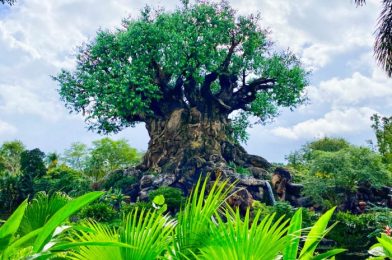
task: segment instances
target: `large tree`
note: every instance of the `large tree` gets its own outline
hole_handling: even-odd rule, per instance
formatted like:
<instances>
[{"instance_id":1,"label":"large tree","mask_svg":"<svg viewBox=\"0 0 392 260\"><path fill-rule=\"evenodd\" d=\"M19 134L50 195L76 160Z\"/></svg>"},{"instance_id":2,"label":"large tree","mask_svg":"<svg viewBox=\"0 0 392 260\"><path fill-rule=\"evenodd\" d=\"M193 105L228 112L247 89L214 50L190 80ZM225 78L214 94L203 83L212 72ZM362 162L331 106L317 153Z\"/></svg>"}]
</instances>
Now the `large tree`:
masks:
<instances>
[{"instance_id":1,"label":"large tree","mask_svg":"<svg viewBox=\"0 0 392 260\"><path fill-rule=\"evenodd\" d=\"M70 111L83 113L91 129L104 133L118 132L125 127L144 122L151 139L141 167L146 170L179 172L189 168L193 169L219 162L225 163L232 161L239 164L248 162L256 157L249 157L233 138L233 130L242 130L250 119L260 122L264 122L276 116L280 107L293 108L304 101L303 91L307 84L307 71L302 67L298 58L289 51L275 51L267 30L261 28L259 15L240 16L224 1L219 4L205 1L198 1L192 4L184 0L182 6L173 11L152 10L149 6L143 10L140 18L123 20L123 28L115 30L99 30L94 40L80 47L77 57L77 68L73 71L64 70L54 78L61 84L59 92ZM240 127L234 126L229 117L234 115L240 119Z\"/></svg>"}]
</instances>

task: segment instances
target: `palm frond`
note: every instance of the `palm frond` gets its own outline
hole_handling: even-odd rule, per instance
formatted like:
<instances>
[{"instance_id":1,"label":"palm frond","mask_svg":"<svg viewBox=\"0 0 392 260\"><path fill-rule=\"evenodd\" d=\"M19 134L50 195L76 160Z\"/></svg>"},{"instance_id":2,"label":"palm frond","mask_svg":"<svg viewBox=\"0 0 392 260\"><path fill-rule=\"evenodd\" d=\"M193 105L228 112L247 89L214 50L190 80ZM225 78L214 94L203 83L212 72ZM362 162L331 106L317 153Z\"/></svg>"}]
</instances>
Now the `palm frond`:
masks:
<instances>
[{"instance_id":1,"label":"palm frond","mask_svg":"<svg viewBox=\"0 0 392 260\"><path fill-rule=\"evenodd\" d=\"M376 40L374 48L375 55L376 59L381 67L386 71L388 76L392 78L392 0L383 0L383 8L379 17L376 32Z\"/></svg>"},{"instance_id":2,"label":"palm frond","mask_svg":"<svg viewBox=\"0 0 392 260\"><path fill-rule=\"evenodd\" d=\"M77 245L80 245L80 243L91 242L118 242L119 237L116 231L110 228L103 224L92 221L86 221L76 228L74 232L72 232L70 242ZM115 246L106 246L91 245L87 246L81 246L74 251L70 253L70 259L102 259L104 260L108 259L121 259L121 255L120 248Z\"/></svg>"},{"instance_id":3,"label":"palm frond","mask_svg":"<svg viewBox=\"0 0 392 260\"><path fill-rule=\"evenodd\" d=\"M41 227L61 208L71 199L68 196L62 193L56 193L49 195L44 192L39 192L28 206L26 210L18 232L21 235L25 235Z\"/></svg>"},{"instance_id":4,"label":"palm frond","mask_svg":"<svg viewBox=\"0 0 392 260\"><path fill-rule=\"evenodd\" d=\"M190 256L197 253L198 249L208 244L210 236L210 229L213 224L212 219L217 212L225 203L225 201L229 194L234 188L234 184L229 184L228 180L223 181L219 178L215 181L207 193L207 187L209 179L208 175L203 182L200 178L190 195L184 208L180 213L178 219L178 223L176 227L176 235L174 243L174 257L183 257Z\"/></svg>"},{"instance_id":5,"label":"palm frond","mask_svg":"<svg viewBox=\"0 0 392 260\"><path fill-rule=\"evenodd\" d=\"M278 221L273 222L275 215L270 215L264 218L260 222L261 211L257 212L253 220L251 222L250 214L248 209L242 221L238 208L237 210L234 219L231 219L231 215L228 211L226 215L227 223L221 217L217 217L217 225L212 227L211 232L213 238L210 245L201 249L201 256L196 258L203 259L257 259L264 260L275 259L281 251L282 252L288 241L286 236L288 220L284 221L282 216Z\"/></svg>"}]
</instances>

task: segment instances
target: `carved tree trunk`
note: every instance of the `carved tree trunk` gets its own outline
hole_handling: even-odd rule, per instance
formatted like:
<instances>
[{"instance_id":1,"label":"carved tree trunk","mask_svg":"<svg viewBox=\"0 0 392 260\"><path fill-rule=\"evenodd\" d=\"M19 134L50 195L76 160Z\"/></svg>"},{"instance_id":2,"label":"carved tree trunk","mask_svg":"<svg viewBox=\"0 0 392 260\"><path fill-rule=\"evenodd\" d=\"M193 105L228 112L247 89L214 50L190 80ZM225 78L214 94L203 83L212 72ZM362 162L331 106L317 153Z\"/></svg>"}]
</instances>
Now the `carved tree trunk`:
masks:
<instances>
[{"instance_id":1,"label":"carved tree trunk","mask_svg":"<svg viewBox=\"0 0 392 260\"><path fill-rule=\"evenodd\" d=\"M249 191L254 193L259 200L262 196L265 180L268 174L266 170L270 165L266 160L258 156L250 155L239 145L229 140L230 120L221 113L202 113L196 107L189 109L181 108L173 111L166 119L157 119L149 121L146 125L151 139L149 143L148 150L145 155L142 164L137 167L140 173L140 178L139 194L141 198L145 197L150 190L160 186L172 186L180 188L187 194L192 188L201 175L209 173L214 177L219 174L234 180L240 179L239 186L246 186ZM235 173L235 170L227 165L231 162L248 170L251 176L241 176Z\"/></svg>"},{"instance_id":2,"label":"carved tree trunk","mask_svg":"<svg viewBox=\"0 0 392 260\"><path fill-rule=\"evenodd\" d=\"M180 109L174 110L166 120L160 119L152 120L146 124L150 137L150 142L141 167L145 170L158 173L165 172L179 173L189 168L201 168L207 166L210 162L217 163L219 162L226 163L222 155L222 146L228 139L228 134L229 119L223 115L214 117L210 115L203 114L195 108L190 109Z\"/></svg>"}]
</instances>

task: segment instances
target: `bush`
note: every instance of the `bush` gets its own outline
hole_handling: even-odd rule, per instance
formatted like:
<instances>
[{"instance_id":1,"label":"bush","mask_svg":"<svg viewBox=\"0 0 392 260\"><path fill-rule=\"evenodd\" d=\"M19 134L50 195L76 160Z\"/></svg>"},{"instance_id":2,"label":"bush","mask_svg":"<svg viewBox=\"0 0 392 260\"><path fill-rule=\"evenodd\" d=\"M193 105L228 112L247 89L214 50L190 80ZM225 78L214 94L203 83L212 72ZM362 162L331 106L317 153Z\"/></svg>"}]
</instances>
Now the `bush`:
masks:
<instances>
[{"instance_id":1,"label":"bush","mask_svg":"<svg viewBox=\"0 0 392 260\"><path fill-rule=\"evenodd\" d=\"M97 203L91 204L86 207L82 209L78 216L79 216L80 219L92 219L99 222L110 222L112 221L118 217L118 213L109 205L103 202L99 202Z\"/></svg>"},{"instance_id":2,"label":"bush","mask_svg":"<svg viewBox=\"0 0 392 260\"><path fill-rule=\"evenodd\" d=\"M334 220L339 222L327 237L337 242L340 247L346 248L354 252L366 251L370 245L376 242L375 237L381 233L385 226L392 224L392 214L389 209L356 215L346 212L339 212L334 216Z\"/></svg>"},{"instance_id":3,"label":"bush","mask_svg":"<svg viewBox=\"0 0 392 260\"><path fill-rule=\"evenodd\" d=\"M87 179L82 177L79 172L65 165L61 165L50 170L44 177L34 180L34 192L44 191L48 193L52 193L58 191L63 192L73 197L81 195L91 190L91 182Z\"/></svg>"},{"instance_id":4,"label":"bush","mask_svg":"<svg viewBox=\"0 0 392 260\"><path fill-rule=\"evenodd\" d=\"M269 206L264 203L262 203L258 201L254 201L252 206L254 212L261 211L261 216L266 216L274 213L276 214L274 220L278 220L282 215L286 219L292 218L292 217L295 213L297 209L296 209L286 202L278 202L274 205L273 206ZM318 215L313 211L308 210L307 208L303 208L302 211L302 217L303 227L309 227L313 225L316 221L318 217Z\"/></svg>"},{"instance_id":5,"label":"bush","mask_svg":"<svg viewBox=\"0 0 392 260\"><path fill-rule=\"evenodd\" d=\"M21 203L23 199L21 194L20 191L20 185L19 176L15 176L10 174L5 174L2 176L0 176L0 208L2 211L6 211L11 212Z\"/></svg>"},{"instance_id":6,"label":"bush","mask_svg":"<svg viewBox=\"0 0 392 260\"><path fill-rule=\"evenodd\" d=\"M135 184L137 180L134 176L130 176L126 175L121 170L119 171L115 171L109 174L104 178L102 182L101 187L106 190L113 189L121 189L122 194L127 194L129 193L129 189L131 185Z\"/></svg>"},{"instance_id":7,"label":"bush","mask_svg":"<svg viewBox=\"0 0 392 260\"><path fill-rule=\"evenodd\" d=\"M150 201L152 202L155 197L159 195L163 195L169 211L174 212L178 211L183 203L185 202L185 198L183 197L183 193L181 189L170 187L161 187L157 189L153 191L152 191L148 194L149 200Z\"/></svg>"},{"instance_id":8,"label":"bush","mask_svg":"<svg viewBox=\"0 0 392 260\"><path fill-rule=\"evenodd\" d=\"M320 152L312 161L309 174L304 181L304 193L313 198L314 201L326 207L343 204L349 196L356 193L359 186L364 184L378 187L389 183L390 179L390 173L386 170L381 161L381 157L367 148L359 147L352 147L347 149L343 149L337 152Z\"/></svg>"}]
</instances>

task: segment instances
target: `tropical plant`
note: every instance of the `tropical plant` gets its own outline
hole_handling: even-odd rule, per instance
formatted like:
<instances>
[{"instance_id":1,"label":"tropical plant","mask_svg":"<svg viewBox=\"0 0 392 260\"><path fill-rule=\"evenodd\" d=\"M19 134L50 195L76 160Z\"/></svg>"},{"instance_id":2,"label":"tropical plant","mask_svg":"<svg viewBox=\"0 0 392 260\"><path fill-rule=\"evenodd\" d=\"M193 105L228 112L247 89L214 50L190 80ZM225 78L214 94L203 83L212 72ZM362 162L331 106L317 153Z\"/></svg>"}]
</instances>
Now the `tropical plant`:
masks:
<instances>
[{"instance_id":1,"label":"tropical plant","mask_svg":"<svg viewBox=\"0 0 392 260\"><path fill-rule=\"evenodd\" d=\"M175 221L163 215L158 211L141 209L135 208L124 220L122 225L118 233L113 230L106 227L104 225L93 222L88 222L84 227L89 227L88 231L78 231L74 234L75 238L70 240L75 243L96 241L99 242L109 242L107 241L118 242L123 246L119 247L107 246L93 246L81 247L76 251L71 253L72 258L77 259L118 259L153 260L162 257L163 253L167 251L172 240L174 225Z\"/></svg>"},{"instance_id":2,"label":"tropical plant","mask_svg":"<svg viewBox=\"0 0 392 260\"><path fill-rule=\"evenodd\" d=\"M211 238L211 226L215 224L211 220L222 207L229 194L234 190L234 184L229 184L228 180L222 181L218 178L207 192L207 185L209 178L207 177L202 183L201 178L194 188L184 207L178 215L178 222L175 231L176 231L176 235L174 239L174 248L173 253L176 258L198 254L199 247L200 248L207 245Z\"/></svg>"},{"instance_id":3,"label":"tropical plant","mask_svg":"<svg viewBox=\"0 0 392 260\"><path fill-rule=\"evenodd\" d=\"M372 127L375 133L377 144L378 152L382 155L383 161L384 163L388 164L391 169L392 167L392 117L382 117L378 114L374 114L371 118L373 122Z\"/></svg>"},{"instance_id":4,"label":"tropical plant","mask_svg":"<svg viewBox=\"0 0 392 260\"><path fill-rule=\"evenodd\" d=\"M378 242L378 243L374 245L370 248L369 253L375 257L370 257L369 259L379 260L386 259L392 259L392 238L389 234L389 236L386 234L381 234L381 237L377 238Z\"/></svg>"},{"instance_id":5,"label":"tropical plant","mask_svg":"<svg viewBox=\"0 0 392 260\"><path fill-rule=\"evenodd\" d=\"M378 26L376 30L376 39L375 43L374 48L376 59L381 66L387 73L392 78L392 0L383 0L383 6L378 21ZM366 3L366 0L355 0L356 5L362 5Z\"/></svg>"},{"instance_id":6,"label":"tropical plant","mask_svg":"<svg viewBox=\"0 0 392 260\"><path fill-rule=\"evenodd\" d=\"M337 223L335 223L327 228L328 223L331 218L335 208L332 208L319 218L317 222L311 227L309 232L305 237L303 246L301 250L299 250L299 245L301 237L301 233L307 229L302 229L302 209L300 209L296 212L291 220L287 235L290 241L283 251L283 260L290 260L294 259L305 260L328 259L347 250L344 249L333 249L328 251L321 254L315 254L315 250L320 242L333 228Z\"/></svg>"},{"instance_id":7,"label":"tropical plant","mask_svg":"<svg viewBox=\"0 0 392 260\"><path fill-rule=\"evenodd\" d=\"M200 249L200 255L196 259L275 259L283 250L287 241L286 233L288 228L287 224L289 220L282 221L283 217L274 222L274 214L265 217L260 221L261 211L257 212L251 221L249 208L242 220L239 210L237 209L234 216L227 210L224 218L215 215L217 225L212 225L210 231L211 237L209 243ZM227 218L231 221L226 221Z\"/></svg>"},{"instance_id":8,"label":"tropical plant","mask_svg":"<svg viewBox=\"0 0 392 260\"><path fill-rule=\"evenodd\" d=\"M55 243L53 241L49 243L53 237L56 229L67 219L73 214L81 208L102 195L102 192L92 192L74 199L62 207L48 219L44 225L20 237L16 235L21 225L28 204L27 199L23 202L0 228L0 259L15 259L16 255L18 259L30 256L38 257L52 254L50 250ZM21 252L23 252L23 257L21 256ZM46 203L44 200L42 203ZM33 215L35 214L31 213L29 214Z\"/></svg>"},{"instance_id":9,"label":"tropical plant","mask_svg":"<svg viewBox=\"0 0 392 260\"><path fill-rule=\"evenodd\" d=\"M70 198L66 195L62 193L58 193L48 194L44 192L40 192L35 195L33 200L29 203L26 209L18 231L18 235L25 235L45 225L46 222L59 210L70 201Z\"/></svg>"},{"instance_id":10,"label":"tropical plant","mask_svg":"<svg viewBox=\"0 0 392 260\"><path fill-rule=\"evenodd\" d=\"M148 194L148 196L150 201L153 201L154 198L159 195L163 195L164 198L168 208L171 212L175 212L178 211L185 202L185 198L183 196L183 192L181 189L170 187L161 187L157 189L152 191Z\"/></svg>"}]
</instances>

